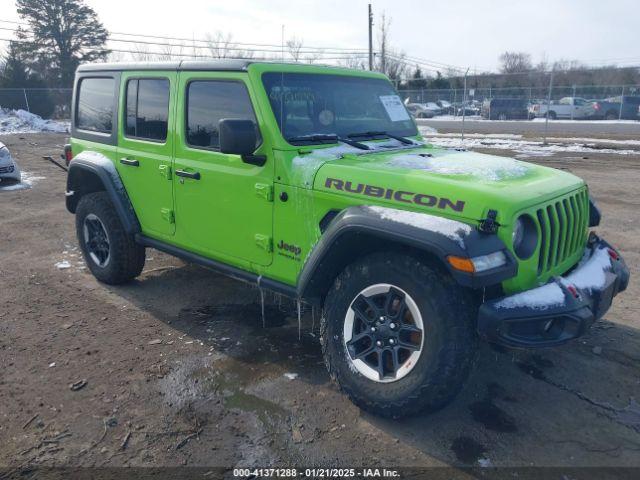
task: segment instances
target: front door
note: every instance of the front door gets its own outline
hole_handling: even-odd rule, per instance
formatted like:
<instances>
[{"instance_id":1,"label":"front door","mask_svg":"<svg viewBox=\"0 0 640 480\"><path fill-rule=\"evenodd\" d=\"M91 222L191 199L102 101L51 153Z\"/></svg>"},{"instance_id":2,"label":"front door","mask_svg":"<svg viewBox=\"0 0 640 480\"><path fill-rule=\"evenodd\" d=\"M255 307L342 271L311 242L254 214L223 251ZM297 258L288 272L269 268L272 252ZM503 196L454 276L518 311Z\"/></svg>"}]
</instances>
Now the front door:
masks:
<instances>
[{"instance_id":1,"label":"front door","mask_svg":"<svg viewBox=\"0 0 640 480\"><path fill-rule=\"evenodd\" d=\"M175 92L177 77L176 72L125 72L122 77L120 100L120 116L118 138L118 152L116 166L141 225L142 233L155 237L170 237L175 231L171 169L173 157L173 136Z\"/></svg>"},{"instance_id":2,"label":"front door","mask_svg":"<svg viewBox=\"0 0 640 480\"><path fill-rule=\"evenodd\" d=\"M248 263L267 265L271 263L272 255L273 159L271 149L260 140L256 152L268 156L263 167L245 163L239 155L222 154L219 150L218 123L220 119L249 119L258 122L246 82L246 74L227 72L181 72L179 76L179 92L185 103L177 109L177 119L174 184L176 208L176 243L184 248L243 267Z\"/></svg>"}]
</instances>

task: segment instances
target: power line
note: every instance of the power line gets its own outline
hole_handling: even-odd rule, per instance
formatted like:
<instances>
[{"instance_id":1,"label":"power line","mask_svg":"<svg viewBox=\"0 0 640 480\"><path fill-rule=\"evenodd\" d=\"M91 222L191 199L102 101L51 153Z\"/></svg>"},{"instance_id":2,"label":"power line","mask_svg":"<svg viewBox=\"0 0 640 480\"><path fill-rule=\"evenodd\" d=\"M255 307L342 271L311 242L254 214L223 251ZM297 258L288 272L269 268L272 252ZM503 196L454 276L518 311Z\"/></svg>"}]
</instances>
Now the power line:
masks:
<instances>
[{"instance_id":1,"label":"power line","mask_svg":"<svg viewBox=\"0 0 640 480\"><path fill-rule=\"evenodd\" d=\"M118 35L136 37L157 39L164 40L174 40L187 42L191 43L195 42L200 43L209 43L216 40L214 39L203 39L179 37L163 36L112 31L109 35ZM341 51L346 52L367 52L367 49L358 48L336 47L302 46L301 49ZM251 43L239 42L229 39L229 43L234 45L245 46L280 48L281 44ZM8 23L18 25L22 27L28 27L28 23L14 21L0 20L0 23Z\"/></svg>"},{"instance_id":2,"label":"power line","mask_svg":"<svg viewBox=\"0 0 640 480\"><path fill-rule=\"evenodd\" d=\"M95 47L90 47L105 52L112 52L125 53L163 57L175 57L196 58L207 59L222 58L252 60L270 60L274 57L239 56L227 57L221 57L213 55L207 55L180 53L132 50ZM353 55L338 57L324 57L318 60L345 60L354 58L354 56L361 57L366 57L368 53L362 53ZM33 41L16 39L0 38L0 41L6 41L27 44L38 45L41 43Z\"/></svg>"}]
</instances>

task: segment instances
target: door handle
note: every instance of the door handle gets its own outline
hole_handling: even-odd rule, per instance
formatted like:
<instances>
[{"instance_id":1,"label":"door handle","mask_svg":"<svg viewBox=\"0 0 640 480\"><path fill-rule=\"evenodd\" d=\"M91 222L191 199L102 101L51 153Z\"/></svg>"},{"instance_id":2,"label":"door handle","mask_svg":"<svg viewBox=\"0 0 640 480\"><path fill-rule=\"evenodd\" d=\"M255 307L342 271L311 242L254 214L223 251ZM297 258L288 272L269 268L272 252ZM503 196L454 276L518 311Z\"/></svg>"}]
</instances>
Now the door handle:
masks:
<instances>
[{"instance_id":1,"label":"door handle","mask_svg":"<svg viewBox=\"0 0 640 480\"><path fill-rule=\"evenodd\" d=\"M201 177L199 172L190 172L182 170L177 170L176 169L175 174L180 177L184 177L196 180L200 180Z\"/></svg>"},{"instance_id":2,"label":"door handle","mask_svg":"<svg viewBox=\"0 0 640 480\"><path fill-rule=\"evenodd\" d=\"M139 161L135 159L131 159L126 157L120 159L120 163L125 165L137 167L139 166Z\"/></svg>"}]
</instances>

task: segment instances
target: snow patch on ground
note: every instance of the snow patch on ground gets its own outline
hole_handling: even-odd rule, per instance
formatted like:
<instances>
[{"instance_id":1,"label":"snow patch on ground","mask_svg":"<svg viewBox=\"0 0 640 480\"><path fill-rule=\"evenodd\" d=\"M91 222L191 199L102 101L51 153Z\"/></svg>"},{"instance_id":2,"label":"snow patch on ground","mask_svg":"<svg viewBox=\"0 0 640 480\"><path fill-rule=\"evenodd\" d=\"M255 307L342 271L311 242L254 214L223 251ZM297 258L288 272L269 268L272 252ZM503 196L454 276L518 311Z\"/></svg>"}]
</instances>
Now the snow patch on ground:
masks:
<instances>
[{"instance_id":1,"label":"snow patch on ground","mask_svg":"<svg viewBox=\"0 0 640 480\"><path fill-rule=\"evenodd\" d=\"M524 140L520 135L489 134L485 135L479 134L465 134L465 139L463 143L459 134L431 134L419 128L426 141L432 145L447 148L458 148L463 147L467 149L479 148L514 151L524 157L538 157L551 156L557 153L598 153L624 155L635 155L640 154L640 149L594 148L581 140L587 140L591 143L615 144L616 142L603 139L558 139L554 144L554 139L549 139L551 143L544 145L542 141ZM560 140L568 140L568 142L559 143ZM628 143L632 148L636 144Z\"/></svg>"},{"instance_id":2,"label":"snow patch on ground","mask_svg":"<svg viewBox=\"0 0 640 480\"><path fill-rule=\"evenodd\" d=\"M636 120L585 120L557 119L555 120L549 120L549 124L567 123L576 124L637 124L640 122ZM481 122L500 123L514 122L519 124L526 123L538 123L545 122L546 118L536 118L529 120L522 119L520 120L509 120L503 121L486 119L479 115L465 115L465 121ZM418 119L418 123L422 123L424 121L430 122L439 121L457 121L462 122L463 117L460 115L456 116L452 115L441 115L426 119Z\"/></svg>"},{"instance_id":3,"label":"snow patch on ground","mask_svg":"<svg viewBox=\"0 0 640 480\"><path fill-rule=\"evenodd\" d=\"M25 171L21 171L21 182L0 181L0 191L12 191L28 189L32 187L35 183L46 178L42 176L37 176Z\"/></svg>"},{"instance_id":4,"label":"snow patch on ground","mask_svg":"<svg viewBox=\"0 0 640 480\"><path fill-rule=\"evenodd\" d=\"M366 207L381 218L435 232L447 237L457 242L461 248L465 249L464 237L470 234L472 230L471 226L467 224L453 220L428 214L375 206Z\"/></svg>"},{"instance_id":5,"label":"snow patch on ground","mask_svg":"<svg viewBox=\"0 0 640 480\"><path fill-rule=\"evenodd\" d=\"M483 180L498 181L509 178L516 178L524 176L529 171L529 167L525 164L509 158L493 156L485 156L479 155L471 160L468 156L449 155L444 157L424 157L414 154L398 155L384 164L389 167L422 170L444 175L469 175Z\"/></svg>"},{"instance_id":6,"label":"snow patch on ground","mask_svg":"<svg viewBox=\"0 0 640 480\"><path fill-rule=\"evenodd\" d=\"M0 109L0 133L33 133L46 132L69 133L70 122L50 120L45 120L37 115L21 109L18 110Z\"/></svg>"}]
</instances>

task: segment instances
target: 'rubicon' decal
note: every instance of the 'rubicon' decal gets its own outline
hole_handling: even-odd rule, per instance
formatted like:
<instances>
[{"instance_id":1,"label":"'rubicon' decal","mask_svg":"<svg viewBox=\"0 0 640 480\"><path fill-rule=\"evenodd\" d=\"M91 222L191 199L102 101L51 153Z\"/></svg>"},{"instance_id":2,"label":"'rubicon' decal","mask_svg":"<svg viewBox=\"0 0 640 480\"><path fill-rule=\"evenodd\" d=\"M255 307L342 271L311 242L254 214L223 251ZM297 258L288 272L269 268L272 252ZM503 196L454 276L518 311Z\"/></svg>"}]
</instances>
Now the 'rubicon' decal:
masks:
<instances>
[{"instance_id":1,"label":"'rubicon' decal","mask_svg":"<svg viewBox=\"0 0 640 480\"><path fill-rule=\"evenodd\" d=\"M365 195L376 198L382 198L395 201L429 207L433 207L441 209L445 209L449 208L457 212L462 212L466 203L459 200L455 201L442 197L438 197L431 195L401 190L394 190L388 188L353 182L328 177L325 181L325 188L334 189L341 191Z\"/></svg>"}]
</instances>

